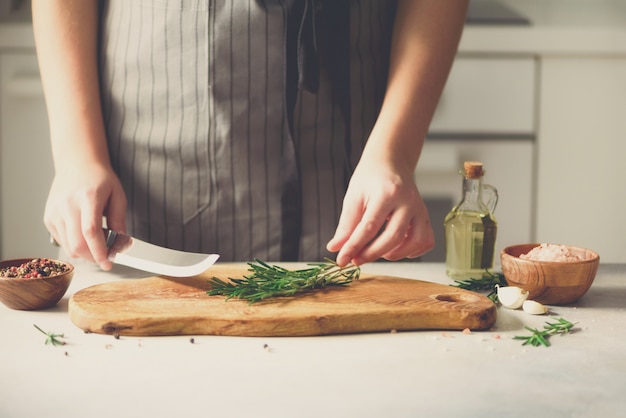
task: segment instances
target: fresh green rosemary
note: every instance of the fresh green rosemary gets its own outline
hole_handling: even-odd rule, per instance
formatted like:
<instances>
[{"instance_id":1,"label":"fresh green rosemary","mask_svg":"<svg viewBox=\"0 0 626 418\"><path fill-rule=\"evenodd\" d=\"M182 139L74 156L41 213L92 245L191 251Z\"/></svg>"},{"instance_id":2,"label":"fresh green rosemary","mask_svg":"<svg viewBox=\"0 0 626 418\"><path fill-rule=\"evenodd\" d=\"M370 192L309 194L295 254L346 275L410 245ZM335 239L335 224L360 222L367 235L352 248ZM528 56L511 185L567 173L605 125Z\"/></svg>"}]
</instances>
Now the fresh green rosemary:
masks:
<instances>
[{"instance_id":1,"label":"fresh green rosemary","mask_svg":"<svg viewBox=\"0 0 626 418\"><path fill-rule=\"evenodd\" d=\"M455 284L451 285L453 286L472 291L490 291L486 296L496 304L498 300L497 293L497 286L506 286L507 284L503 274L499 273L493 273L485 270L481 278L472 278L465 280L455 280Z\"/></svg>"},{"instance_id":2,"label":"fresh green rosemary","mask_svg":"<svg viewBox=\"0 0 626 418\"><path fill-rule=\"evenodd\" d=\"M46 332L41 329L41 328L34 324L33 325L33 326L47 337L45 343L46 345L50 344L54 346L61 346L66 344L65 341L60 340L59 338L64 338L64 334L57 334L50 332Z\"/></svg>"},{"instance_id":3,"label":"fresh green rosemary","mask_svg":"<svg viewBox=\"0 0 626 418\"><path fill-rule=\"evenodd\" d=\"M349 265L341 268L333 261L329 259L320 263L310 263L308 268L296 270L290 270L274 265L270 265L255 258L253 262L248 263L251 274L243 275L244 279L230 278L228 282L215 277L209 280L212 288L207 291L207 295L225 295L227 300L232 298L248 300L251 304L271 297L290 296L328 286L344 286L360 278L360 270L359 266Z\"/></svg>"},{"instance_id":4,"label":"fresh green rosemary","mask_svg":"<svg viewBox=\"0 0 626 418\"><path fill-rule=\"evenodd\" d=\"M575 324L566 320L563 318L558 318L556 322L546 322L542 331L535 328L526 327L524 328L533 333L529 336L515 336L514 339L524 341L521 345L531 345L536 347L542 345L547 347L551 345L548 339L551 335L560 334L565 334L570 333Z\"/></svg>"}]
</instances>

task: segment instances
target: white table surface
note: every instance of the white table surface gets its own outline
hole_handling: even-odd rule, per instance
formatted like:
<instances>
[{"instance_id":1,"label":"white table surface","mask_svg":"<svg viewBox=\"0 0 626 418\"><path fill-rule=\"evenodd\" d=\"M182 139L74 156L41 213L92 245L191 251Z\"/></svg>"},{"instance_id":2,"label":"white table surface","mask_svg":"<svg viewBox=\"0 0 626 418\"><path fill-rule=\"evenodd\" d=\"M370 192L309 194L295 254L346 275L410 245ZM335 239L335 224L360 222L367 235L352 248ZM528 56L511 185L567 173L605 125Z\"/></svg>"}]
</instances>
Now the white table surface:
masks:
<instances>
[{"instance_id":1,"label":"white table surface","mask_svg":"<svg viewBox=\"0 0 626 418\"><path fill-rule=\"evenodd\" d=\"M551 313L577 323L577 331L569 335L552 337L552 347L528 347L512 337L527 334L523 326L541 327L550 318L499 308L497 323L492 330L467 334L457 331L425 331L294 338L268 338L196 336L192 344L189 337L120 337L85 333L72 324L67 313L69 295L90 285L115 280L131 280L148 274L119 269L107 274L88 264L77 264L76 274L68 293L55 308L41 311L15 311L0 305L0 417L209 417L440 417L620 417L626 404L626 333L623 328L626 309L626 265L602 265L591 289L575 306L551 308ZM364 272L395 275L449 284L442 263L380 263L365 265ZM33 323L48 331L65 334L67 345L58 347L43 344L46 338L33 327Z\"/></svg>"}]
</instances>

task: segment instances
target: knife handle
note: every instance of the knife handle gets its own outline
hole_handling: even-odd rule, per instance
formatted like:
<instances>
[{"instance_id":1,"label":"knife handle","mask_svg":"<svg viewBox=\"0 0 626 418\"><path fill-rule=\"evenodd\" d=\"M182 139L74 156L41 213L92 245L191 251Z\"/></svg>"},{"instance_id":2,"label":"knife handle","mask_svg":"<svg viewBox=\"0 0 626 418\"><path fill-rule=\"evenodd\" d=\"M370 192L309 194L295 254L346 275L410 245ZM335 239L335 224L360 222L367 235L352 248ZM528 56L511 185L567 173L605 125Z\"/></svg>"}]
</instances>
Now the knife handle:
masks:
<instances>
[{"instance_id":1,"label":"knife handle","mask_svg":"<svg viewBox=\"0 0 626 418\"><path fill-rule=\"evenodd\" d=\"M116 232L107 228L103 228L103 232L105 236L106 245L109 250L109 260L113 257L118 253L123 251L131 247L133 241L131 237L121 233Z\"/></svg>"},{"instance_id":2,"label":"knife handle","mask_svg":"<svg viewBox=\"0 0 626 418\"><path fill-rule=\"evenodd\" d=\"M103 228L103 231L105 236L106 244L107 248L111 248L114 244L117 237L117 233L114 231L109 229Z\"/></svg>"}]
</instances>

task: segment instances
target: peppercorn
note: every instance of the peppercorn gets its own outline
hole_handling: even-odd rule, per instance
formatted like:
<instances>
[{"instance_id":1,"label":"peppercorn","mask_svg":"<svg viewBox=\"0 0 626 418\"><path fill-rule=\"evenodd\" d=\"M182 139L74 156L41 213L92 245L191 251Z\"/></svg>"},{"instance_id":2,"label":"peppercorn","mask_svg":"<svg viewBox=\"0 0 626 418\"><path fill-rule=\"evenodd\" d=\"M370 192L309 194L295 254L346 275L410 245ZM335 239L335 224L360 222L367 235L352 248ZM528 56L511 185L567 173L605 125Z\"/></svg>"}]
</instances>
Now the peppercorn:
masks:
<instances>
[{"instance_id":1,"label":"peppercorn","mask_svg":"<svg viewBox=\"0 0 626 418\"><path fill-rule=\"evenodd\" d=\"M69 267L64 263L44 258L35 258L28 262L23 263L19 266L12 266L0 269L0 277L13 278L39 278L55 276L69 271Z\"/></svg>"}]
</instances>

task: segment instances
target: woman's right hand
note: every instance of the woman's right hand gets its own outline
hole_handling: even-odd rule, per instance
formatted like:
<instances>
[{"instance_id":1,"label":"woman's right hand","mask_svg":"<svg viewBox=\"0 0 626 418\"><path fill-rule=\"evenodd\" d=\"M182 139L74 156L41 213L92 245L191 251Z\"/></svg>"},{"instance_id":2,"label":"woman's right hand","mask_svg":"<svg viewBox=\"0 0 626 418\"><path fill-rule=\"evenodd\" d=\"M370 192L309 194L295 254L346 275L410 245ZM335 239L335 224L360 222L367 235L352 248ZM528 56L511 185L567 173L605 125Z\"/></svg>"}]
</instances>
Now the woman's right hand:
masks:
<instances>
[{"instance_id":1,"label":"woman's right hand","mask_svg":"<svg viewBox=\"0 0 626 418\"><path fill-rule=\"evenodd\" d=\"M44 222L54 240L60 244L70 257L94 261L106 270L111 268L102 227L104 216L109 228L121 232L125 232L126 197L118 178L111 167L100 103L98 60L98 0L32 0L32 18L38 59L50 125L50 134L55 173L45 209Z\"/></svg>"},{"instance_id":2,"label":"woman's right hand","mask_svg":"<svg viewBox=\"0 0 626 418\"><path fill-rule=\"evenodd\" d=\"M66 167L56 173L51 186L44 213L44 222L53 239L63 248L69 257L85 259L96 263L104 270L110 270L112 266L107 257L108 252L102 228L103 218L105 216L108 228L125 233L125 216L127 201L119 179L110 167L95 164L79 165L70 169Z\"/></svg>"}]
</instances>

